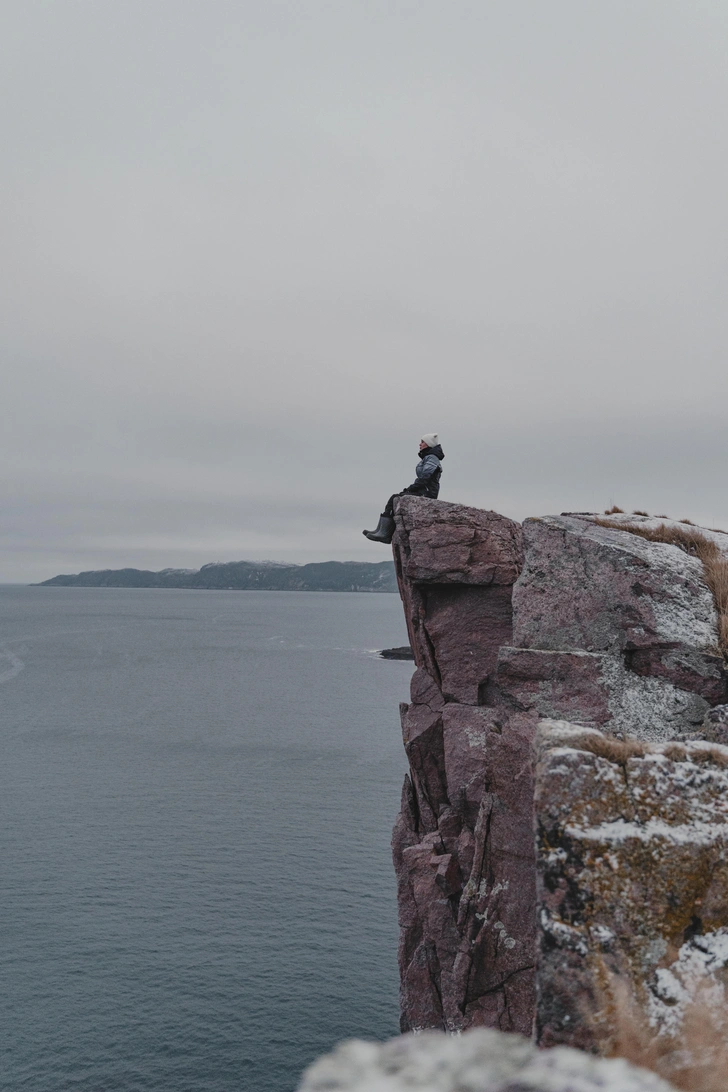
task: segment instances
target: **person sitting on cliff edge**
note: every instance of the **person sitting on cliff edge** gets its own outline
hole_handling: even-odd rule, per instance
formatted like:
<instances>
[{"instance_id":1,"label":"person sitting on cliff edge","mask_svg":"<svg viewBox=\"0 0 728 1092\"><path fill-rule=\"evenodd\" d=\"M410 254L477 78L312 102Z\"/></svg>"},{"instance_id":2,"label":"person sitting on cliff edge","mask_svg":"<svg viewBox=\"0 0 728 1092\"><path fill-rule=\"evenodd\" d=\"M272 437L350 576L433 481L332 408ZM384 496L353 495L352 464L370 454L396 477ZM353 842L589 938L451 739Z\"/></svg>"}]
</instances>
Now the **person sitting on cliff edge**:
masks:
<instances>
[{"instance_id":1,"label":"person sitting on cliff edge","mask_svg":"<svg viewBox=\"0 0 728 1092\"><path fill-rule=\"evenodd\" d=\"M391 542L395 530L394 511L394 500L398 497L405 495L426 496L433 499L438 498L444 455L437 433L426 433L421 438L419 445L419 461L416 467L416 478L414 483L398 493L392 495L386 505L375 530L362 532L369 540L387 544Z\"/></svg>"}]
</instances>

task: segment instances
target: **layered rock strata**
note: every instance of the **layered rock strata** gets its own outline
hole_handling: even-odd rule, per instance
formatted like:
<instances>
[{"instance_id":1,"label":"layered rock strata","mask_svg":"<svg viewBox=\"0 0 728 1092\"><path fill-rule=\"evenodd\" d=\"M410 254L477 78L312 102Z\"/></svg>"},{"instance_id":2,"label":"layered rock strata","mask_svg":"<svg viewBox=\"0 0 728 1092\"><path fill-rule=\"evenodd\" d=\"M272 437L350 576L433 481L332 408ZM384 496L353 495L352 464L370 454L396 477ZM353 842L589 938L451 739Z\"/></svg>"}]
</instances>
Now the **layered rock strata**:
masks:
<instances>
[{"instance_id":1,"label":"layered rock strata","mask_svg":"<svg viewBox=\"0 0 728 1092\"><path fill-rule=\"evenodd\" d=\"M478 1024L531 1035L536 1012L536 956L542 951L534 843L534 778L532 743L541 718L565 719L616 736L662 741L696 733L712 708L728 699L724 660L717 647L717 616L700 561L677 548L596 524L591 516L561 516L527 520L522 527L496 513L407 496L397 504L394 560L416 666L411 686L411 703L402 707L402 729L409 767L392 844L399 891L402 1029L439 1028L456 1031Z\"/></svg>"}]
</instances>

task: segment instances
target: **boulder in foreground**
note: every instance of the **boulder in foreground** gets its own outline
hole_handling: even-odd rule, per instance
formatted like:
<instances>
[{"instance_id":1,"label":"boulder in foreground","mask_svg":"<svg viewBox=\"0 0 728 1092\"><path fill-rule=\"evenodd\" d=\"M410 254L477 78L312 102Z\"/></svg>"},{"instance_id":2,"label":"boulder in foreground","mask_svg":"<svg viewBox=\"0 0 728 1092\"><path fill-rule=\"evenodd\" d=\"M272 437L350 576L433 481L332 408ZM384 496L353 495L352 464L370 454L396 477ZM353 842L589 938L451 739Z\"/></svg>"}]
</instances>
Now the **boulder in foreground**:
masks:
<instances>
[{"instance_id":1,"label":"boulder in foreground","mask_svg":"<svg viewBox=\"0 0 728 1092\"><path fill-rule=\"evenodd\" d=\"M407 1035L383 1044L355 1040L342 1044L332 1053L316 1061L304 1074L298 1092L674 1092L673 1087L649 1071L635 1067L621 1059L598 1059L566 1047L540 1052L525 1038L488 1029L474 1029L456 1037L432 1032L419 1035Z\"/></svg>"}]
</instances>

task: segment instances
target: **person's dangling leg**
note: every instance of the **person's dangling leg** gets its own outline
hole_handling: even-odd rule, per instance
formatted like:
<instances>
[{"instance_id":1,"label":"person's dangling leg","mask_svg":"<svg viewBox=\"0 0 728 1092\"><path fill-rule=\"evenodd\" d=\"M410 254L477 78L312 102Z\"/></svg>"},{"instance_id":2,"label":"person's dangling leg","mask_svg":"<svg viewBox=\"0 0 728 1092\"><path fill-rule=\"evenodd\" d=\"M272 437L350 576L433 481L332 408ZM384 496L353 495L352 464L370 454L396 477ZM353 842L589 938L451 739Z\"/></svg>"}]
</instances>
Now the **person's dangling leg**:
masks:
<instances>
[{"instance_id":1,"label":"person's dangling leg","mask_svg":"<svg viewBox=\"0 0 728 1092\"><path fill-rule=\"evenodd\" d=\"M394 500L403 495L402 493L396 493L391 496L384 508L382 514L383 515L390 519L394 519Z\"/></svg>"},{"instance_id":2,"label":"person's dangling leg","mask_svg":"<svg viewBox=\"0 0 728 1092\"><path fill-rule=\"evenodd\" d=\"M379 522L374 531L363 530L362 534L369 539L387 544L391 543L395 528L394 513L394 500L403 493L396 493L390 497L379 519Z\"/></svg>"}]
</instances>

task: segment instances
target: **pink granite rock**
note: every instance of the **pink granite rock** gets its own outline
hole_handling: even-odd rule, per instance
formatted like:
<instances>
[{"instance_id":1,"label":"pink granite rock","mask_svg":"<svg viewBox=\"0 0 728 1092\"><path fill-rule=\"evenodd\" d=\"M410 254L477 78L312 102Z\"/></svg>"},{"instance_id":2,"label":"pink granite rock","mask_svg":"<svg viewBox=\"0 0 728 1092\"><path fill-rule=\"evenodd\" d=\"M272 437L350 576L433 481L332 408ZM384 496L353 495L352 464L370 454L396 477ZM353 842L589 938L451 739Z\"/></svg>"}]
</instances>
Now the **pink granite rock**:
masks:
<instances>
[{"instance_id":1,"label":"pink granite rock","mask_svg":"<svg viewBox=\"0 0 728 1092\"><path fill-rule=\"evenodd\" d=\"M579 649L594 652L649 648L662 645L706 649L717 644L716 612L700 561L674 546L650 542L626 531L602 527L582 518L550 516L526 520L523 527L526 562L514 596L515 623L513 644L523 647L557 650Z\"/></svg>"},{"instance_id":2,"label":"pink granite rock","mask_svg":"<svg viewBox=\"0 0 728 1092\"><path fill-rule=\"evenodd\" d=\"M397 543L401 579L406 583L446 583L489 586L494 585L512 586L522 568L522 546L520 525L494 512L426 498L405 496L397 502Z\"/></svg>"},{"instance_id":3,"label":"pink granite rock","mask_svg":"<svg viewBox=\"0 0 728 1092\"><path fill-rule=\"evenodd\" d=\"M442 713L431 711L429 706L411 704L401 706L403 739L418 803L419 826L424 830L436 830L438 813L448 802L444 758Z\"/></svg>"},{"instance_id":4,"label":"pink granite rock","mask_svg":"<svg viewBox=\"0 0 728 1092\"><path fill-rule=\"evenodd\" d=\"M701 562L675 546L647 541L626 531L599 526L592 519L563 516L525 520L524 526L525 564L513 595L514 615L513 645L526 649L600 654L602 683L593 677L590 696L584 691L585 706L537 703L540 715L562 717L647 739L670 739L701 724L710 706L728 700L725 664L717 648L717 615ZM601 687L607 698L609 715L605 720L596 691Z\"/></svg>"},{"instance_id":5,"label":"pink granite rock","mask_svg":"<svg viewBox=\"0 0 728 1092\"><path fill-rule=\"evenodd\" d=\"M505 647L501 648L493 684L493 699L497 694L501 704L520 710L535 709L540 716L575 720L588 725L601 726L611 722L613 715L610 705L609 673L605 669L605 655L580 651L550 651Z\"/></svg>"},{"instance_id":6,"label":"pink granite rock","mask_svg":"<svg viewBox=\"0 0 728 1092\"><path fill-rule=\"evenodd\" d=\"M522 561L520 525L494 513L417 497L403 497L397 505L397 530L393 543L394 558L411 644L417 665L426 670L446 700L477 704L479 687L484 686L494 668L500 646L510 642L512 622L511 591Z\"/></svg>"},{"instance_id":7,"label":"pink granite rock","mask_svg":"<svg viewBox=\"0 0 728 1092\"><path fill-rule=\"evenodd\" d=\"M480 706L495 671L500 648L512 639L511 592L522 561L519 525L495 514L416 498L403 498L398 507L394 553L417 667L411 685L412 704L403 708L402 725L410 772L393 841L400 905L403 1030L433 1026L455 1031L478 1022L530 1033L534 1010L535 874L533 855L530 744L536 717L529 715L498 717L492 708Z\"/></svg>"},{"instance_id":8,"label":"pink granite rock","mask_svg":"<svg viewBox=\"0 0 728 1092\"><path fill-rule=\"evenodd\" d=\"M722 739L728 731L718 712L727 701L725 665L716 648L716 613L701 563L681 550L571 516L526 521L523 529L498 514L407 496L398 503L393 551L416 668L411 685L411 704L402 707L402 731L410 767L393 839L401 925L400 951L402 1030L431 1027L457 1031L479 1024L530 1035L536 1014L536 955L545 943L536 896L533 742L537 722L544 717L569 720L616 735L658 741L699 733ZM558 974L589 991L593 985L579 952L564 944L548 988L554 992ZM598 785L591 784L595 816L600 806ZM624 816L631 815L628 797L621 801Z\"/></svg>"}]
</instances>

